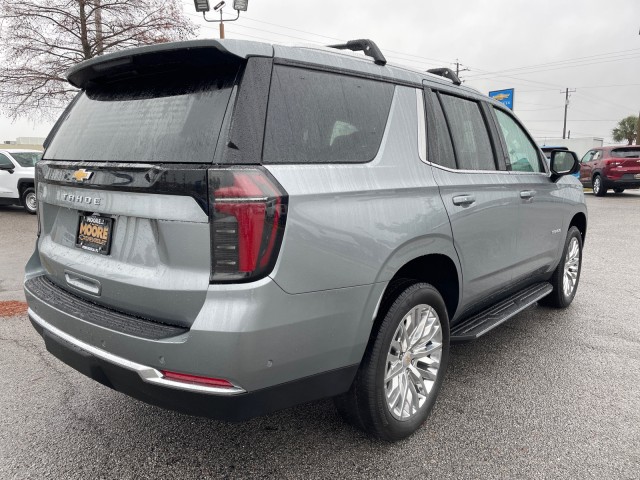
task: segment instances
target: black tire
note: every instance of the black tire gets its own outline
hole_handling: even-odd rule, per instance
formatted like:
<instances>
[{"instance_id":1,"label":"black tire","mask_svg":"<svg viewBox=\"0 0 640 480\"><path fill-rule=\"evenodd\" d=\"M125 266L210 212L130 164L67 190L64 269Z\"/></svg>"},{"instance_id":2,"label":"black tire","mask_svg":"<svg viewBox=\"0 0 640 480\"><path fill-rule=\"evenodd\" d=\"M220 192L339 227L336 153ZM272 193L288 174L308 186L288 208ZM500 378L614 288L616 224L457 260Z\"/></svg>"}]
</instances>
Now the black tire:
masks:
<instances>
[{"instance_id":1,"label":"black tire","mask_svg":"<svg viewBox=\"0 0 640 480\"><path fill-rule=\"evenodd\" d=\"M604 187L600 174L596 174L593 178L592 184L593 186L593 192L595 196L601 197L607 194L607 188Z\"/></svg>"},{"instance_id":2,"label":"black tire","mask_svg":"<svg viewBox=\"0 0 640 480\"><path fill-rule=\"evenodd\" d=\"M21 195L21 202L26 212L33 215L36 214L37 205L36 198L36 193L34 187L29 187L24 189Z\"/></svg>"},{"instance_id":3,"label":"black tire","mask_svg":"<svg viewBox=\"0 0 640 480\"><path fill-rule=\"evenodd\" d=\"M582 263L582 236L577 227L573 226L569 229L565 243L561 259L551 278L551 282L553 289L551 293L538 302L542 305L555 308L565 308L569 306L575 296L579 282ZM565 294L564 287L564 282L565 266L567 262L569 248L574 238L577 240L578 252L578 261L577 272L575 282L569 295Z\"/></svg>"},{"instance_id":4,"label":"black tire","mask_svg":"<svg viewBox=\"0 0 640 480\"><path fill-rule=\"evenodd\" d=\"M445 304L439 292L431 285L424 283L415 283L400 290L388 309L380 311L381 319L375 335L371 338L355 379L349 391L336 399L335 403L340 414L349 422L378 438L389 441L396 441L411 435L422 425L429 415L434 405L446 372L449 356L449 322ZM402 421L393 415L386 400L384 379L388 364L387 358L391 348L391 344L400 324L417 305L426 305L432 309L440 323L441 338L440 359L431 390L424 395L423 404ZM406 367L407 371L417 361L412 359ZM404 360L400 368L405 369Z\"/></svg>"},{"instance_id":5,"label":"black tire","mask_svg":"<svg viewBox=\"0 0 640 480\"><path fill-rule=\"evenodd\" d=\"M619 194L624 192L626 190L623 188L615 188L613 189L614 193Z\"/></svg>"}]
</instances>

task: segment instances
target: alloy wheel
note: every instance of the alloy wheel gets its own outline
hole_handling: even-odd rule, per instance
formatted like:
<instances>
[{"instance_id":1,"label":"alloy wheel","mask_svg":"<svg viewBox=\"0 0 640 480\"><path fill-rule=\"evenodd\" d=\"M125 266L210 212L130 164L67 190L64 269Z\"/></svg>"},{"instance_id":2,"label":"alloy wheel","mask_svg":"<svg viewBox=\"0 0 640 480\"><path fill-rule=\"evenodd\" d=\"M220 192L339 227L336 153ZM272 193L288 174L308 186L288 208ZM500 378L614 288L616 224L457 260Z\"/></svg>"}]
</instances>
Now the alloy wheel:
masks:
<instances>
[{"instance_id":1,"label":"alloy wheel","mask_svg":"<svg viewBox=\"0 0 640 480\"><path fill-rule=\"evenodd\" d=\"M421 304L416 306L406 314L400 322L393 336L387 356L384 382L387 405L392 416L399 420L407 420L413 417L421 408L429 396L436 381L442 358L442 327L437 313L430 305Z\"/></svg>"},{"instance_id":2,"label":"alloy wheel","mask_svg":"<svg viewBox=\"0 0 640 480\"><path fill-rule=\"evenodd\" d=\"M563 281L563 290L565 297L570 297L574 290L577 283L580 265L580 246L577 238L572 237L568 246L565 261Z\"/></svg>"}]
</instances>

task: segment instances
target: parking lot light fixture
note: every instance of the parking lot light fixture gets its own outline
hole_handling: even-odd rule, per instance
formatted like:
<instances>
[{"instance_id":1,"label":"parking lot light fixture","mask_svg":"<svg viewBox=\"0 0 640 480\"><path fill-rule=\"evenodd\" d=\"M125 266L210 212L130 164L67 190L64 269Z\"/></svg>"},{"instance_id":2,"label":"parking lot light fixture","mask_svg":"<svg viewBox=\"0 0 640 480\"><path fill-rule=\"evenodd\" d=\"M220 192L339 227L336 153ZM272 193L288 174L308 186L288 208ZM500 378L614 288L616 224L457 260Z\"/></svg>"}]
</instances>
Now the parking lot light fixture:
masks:
<instances>
[{"instance_id":1,"label":"parking lot light fixture","mask_svg":"<svg viewBox=\"0 0 640 480\"><path fill-rule=\"evenodd\" d=\"M248 5L248 0L234 0L233 7L236 11L247 11Z\"/></svg>"},{"instance_id":2,"label":"parking lot light fixture","mask_svg":"<svg viewBox=\"0 0 640 480\"><path fill-rule=\"evenodd\" d=\"M203 14L208 11L210 11L210 7L209 2L208 0L194 0L194 2L195 8L197 13L202 12Z\"/></svg>"}]
</instances>

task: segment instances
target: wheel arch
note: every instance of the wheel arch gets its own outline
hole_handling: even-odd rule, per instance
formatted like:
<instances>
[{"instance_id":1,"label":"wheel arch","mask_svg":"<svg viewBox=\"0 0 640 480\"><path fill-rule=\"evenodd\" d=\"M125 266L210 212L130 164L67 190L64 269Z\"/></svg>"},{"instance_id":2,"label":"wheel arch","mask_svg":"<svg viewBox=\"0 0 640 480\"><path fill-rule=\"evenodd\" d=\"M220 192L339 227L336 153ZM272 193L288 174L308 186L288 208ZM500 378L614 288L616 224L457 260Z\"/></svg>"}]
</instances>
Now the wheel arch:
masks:
<instances>
[{"instance_id":1,"label":"wheel arch","mask_svg":"<svg viewBox=\"0 0 640 480\"><path fill-rule=\"evenodd\" d=\"M18 180L17 187L20 199L21 200L24 190L31 187L31 188L35 188L35 183L34 179L28 178L25 178Z\"/></svg>"},{"instance_id":2,"label":"wheel arch","mask_svg":"<svg viewBox=\"0 0 640 480\"><path fill-rule=\"evenodd\" d=\"M575 226L580 231L582 238L582 242L584 246L587 230L587 219L585 213L579 212L574 215L569 224L569 228Z\"/></svg>"}]
</instances>

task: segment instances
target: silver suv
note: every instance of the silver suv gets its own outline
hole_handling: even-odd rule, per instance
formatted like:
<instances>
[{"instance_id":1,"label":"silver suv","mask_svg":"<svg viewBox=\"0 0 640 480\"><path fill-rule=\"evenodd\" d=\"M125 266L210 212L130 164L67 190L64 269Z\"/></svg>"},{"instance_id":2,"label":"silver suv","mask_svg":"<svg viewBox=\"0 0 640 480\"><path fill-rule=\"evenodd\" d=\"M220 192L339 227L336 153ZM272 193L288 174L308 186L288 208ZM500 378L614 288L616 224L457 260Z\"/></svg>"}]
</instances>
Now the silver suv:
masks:
<instances>
[{"instance_id":1,"label":"silver suv","mask_svg":"<svg viewBox=\"0 0 640 480\"><path fill-rule=\"evenodd\" d=\"M361 40L325 48L292 47L234 40L203 40L138 48L85 61L67 72L69 82L82 90L53 128L37 172L39 227L37 249L27 266L25 285L31 321L53 355L99 382L145 402L189 413L236 421L324 397L333 397L342 416L375 436L391 441L408 436L424 422L433 406L447 368L450 343L475 339L537 301L559 308L571 304L578 284L587 219L581 184L569 174L578 166L574 153L554 152L549 164L526 130L504 106L462 85L450 69L422 72L389 65L373 42Z\"/></svg>"}]
</instances>

